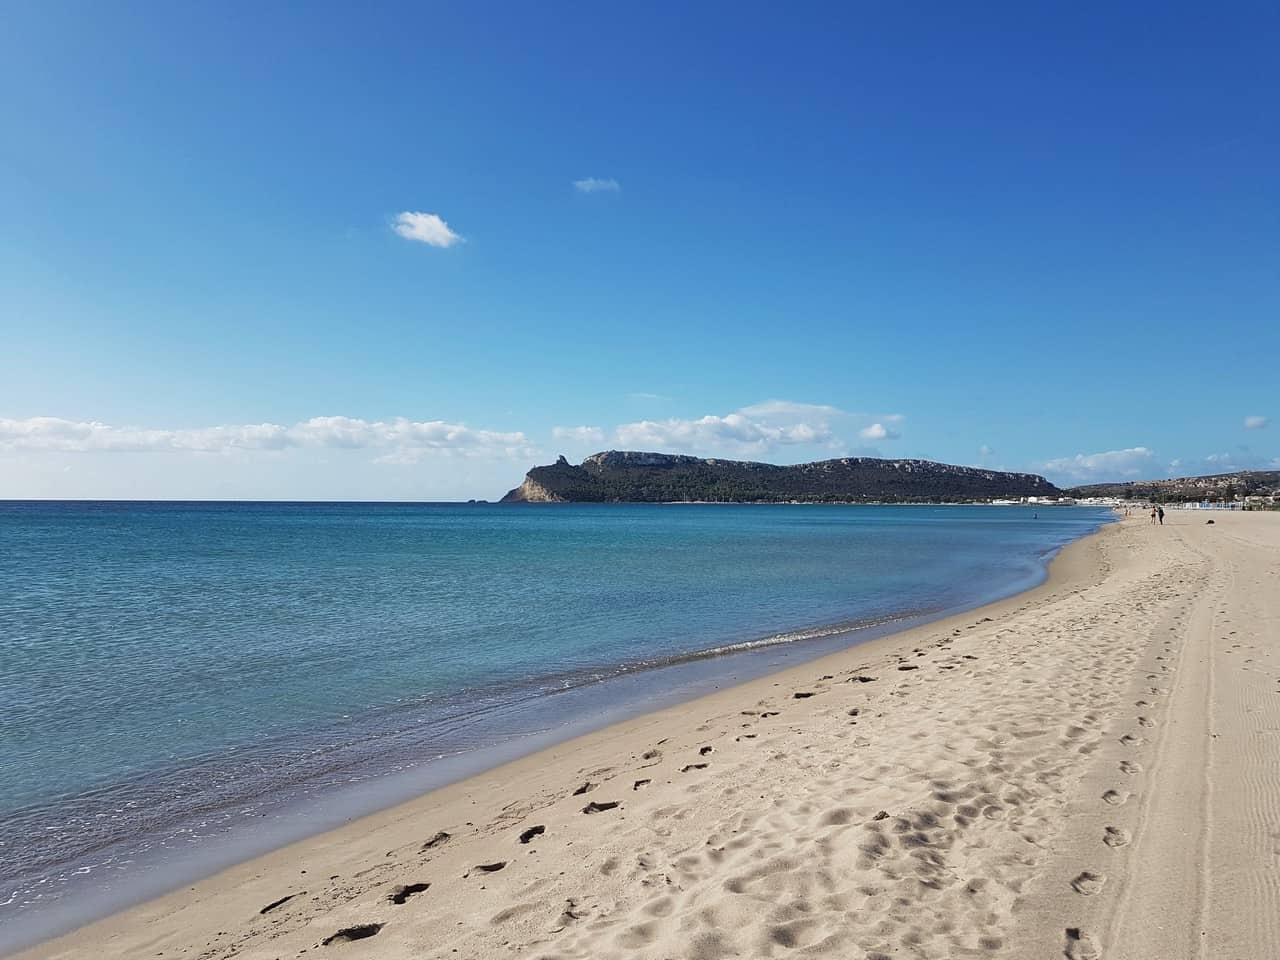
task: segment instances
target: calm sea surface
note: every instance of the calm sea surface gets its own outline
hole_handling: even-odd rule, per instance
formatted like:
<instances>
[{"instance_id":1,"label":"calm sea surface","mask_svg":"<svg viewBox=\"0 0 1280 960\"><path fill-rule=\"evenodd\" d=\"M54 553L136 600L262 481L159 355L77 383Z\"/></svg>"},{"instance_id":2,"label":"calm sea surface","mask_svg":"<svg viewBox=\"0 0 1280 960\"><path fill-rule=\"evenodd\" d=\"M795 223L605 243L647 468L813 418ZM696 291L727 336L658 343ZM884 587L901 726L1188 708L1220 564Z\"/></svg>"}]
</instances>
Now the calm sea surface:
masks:
<instances>
[{"instance_id":1,"label":"calm sea surface","mask_svg":"<svg viewBox=\"0 0 1280 960\"><path fill-rule=\"evenodd\" d=\"M65 503L0 503L0 944L30 940L256 851L612 718L896 628L904 618L933 615L1008 595L1040 581L1051 551L1108 521L1107 511L1081 508L994 507Z\"/></svg>"}]
</instances>

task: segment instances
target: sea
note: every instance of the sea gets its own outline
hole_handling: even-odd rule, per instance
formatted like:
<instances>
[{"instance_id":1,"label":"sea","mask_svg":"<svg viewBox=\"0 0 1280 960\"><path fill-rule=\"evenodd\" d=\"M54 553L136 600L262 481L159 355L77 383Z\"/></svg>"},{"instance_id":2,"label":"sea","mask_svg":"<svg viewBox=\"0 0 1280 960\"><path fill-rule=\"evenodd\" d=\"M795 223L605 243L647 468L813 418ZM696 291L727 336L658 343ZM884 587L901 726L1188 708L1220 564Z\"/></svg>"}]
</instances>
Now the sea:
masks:
<instances>
[{"instance_id":1,"label":"sea","mask_svg":"<svg viewBox=\"0 0 1280 960\"><path fill-rule=\"evenodd\" d=\"M590 729L934 618L1019 592L1042 581L1054 552L1112 519L1109 510L1080 507L966 506L71 502L0 502L0 950L42 939L275 847Z\"/></svg>"}]
</instances>

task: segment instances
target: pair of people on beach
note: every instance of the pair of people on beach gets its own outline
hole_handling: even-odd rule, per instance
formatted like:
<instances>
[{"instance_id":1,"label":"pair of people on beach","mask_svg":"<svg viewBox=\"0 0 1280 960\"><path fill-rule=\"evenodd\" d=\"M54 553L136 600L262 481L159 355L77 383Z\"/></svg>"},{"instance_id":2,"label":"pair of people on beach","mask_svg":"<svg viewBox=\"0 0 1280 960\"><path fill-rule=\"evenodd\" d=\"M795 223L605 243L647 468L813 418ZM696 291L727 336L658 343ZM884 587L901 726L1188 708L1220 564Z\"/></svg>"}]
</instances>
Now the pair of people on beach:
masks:
<instances>
[{"instance_id":1,"label":"pair of people on beach","mask_svg":"<svg viewBox=\"0 0 1280 960\"><path fill-rule=\"evenodd\" d=\"M1158 523L1163 526L1164 512L1163 508L1153 505L1151 511L1151 523L1154 524Z\"/></svg>"}]
</instances>

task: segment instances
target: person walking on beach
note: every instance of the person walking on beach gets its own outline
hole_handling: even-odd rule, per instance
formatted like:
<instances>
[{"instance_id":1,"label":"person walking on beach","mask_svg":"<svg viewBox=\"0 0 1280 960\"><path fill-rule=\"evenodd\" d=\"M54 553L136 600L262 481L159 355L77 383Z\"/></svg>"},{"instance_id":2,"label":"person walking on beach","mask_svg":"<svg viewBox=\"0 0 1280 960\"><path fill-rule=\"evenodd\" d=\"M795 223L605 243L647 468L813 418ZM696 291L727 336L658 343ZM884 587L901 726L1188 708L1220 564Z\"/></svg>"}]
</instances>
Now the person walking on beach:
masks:
<instances>
[{"instance_id":1,"label":"person walking on beach","mask_svg":"<svg viewBox=\"0 0 1280 960\"><path fill-rule=\"evenodd\" d=\"M1157 523L1157 508L1153 505L1151 509L1150 516L1150 521L1153 525Z\"/></svg>"},{"instance_id":2,"label":"person walking on beach","mask_svg":"<svg viewBox=\"0 0 1280 960\"><path fill-rule=\"evenodd\" d=\"M1163 522L1165 513L1162 507L1158 507L1157 510L1158 515L1159 525L1163 525Z\"/></svg>"}]
</instances>

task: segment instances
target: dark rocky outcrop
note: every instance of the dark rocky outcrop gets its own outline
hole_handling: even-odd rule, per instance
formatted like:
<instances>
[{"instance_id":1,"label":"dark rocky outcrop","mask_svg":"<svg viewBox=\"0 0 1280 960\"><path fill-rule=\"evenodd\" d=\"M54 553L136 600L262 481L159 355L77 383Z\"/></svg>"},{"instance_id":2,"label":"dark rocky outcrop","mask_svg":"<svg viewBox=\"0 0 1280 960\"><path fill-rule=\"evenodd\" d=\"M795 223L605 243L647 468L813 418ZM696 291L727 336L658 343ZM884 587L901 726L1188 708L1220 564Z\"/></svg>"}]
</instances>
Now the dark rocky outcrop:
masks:
<instances>
[{"instance_id":1,"label":"dark rocky outcrop","mask_svg":"<svg viewBox=\"0 0 1280 960\"><path fill-rule=\"evenodd\" d=\"M532 468L521 485L504 496L503 503L592 502L948 502L1029 496L1057 496L1058 489L1041 476L943 464L924 460L893 460L861 457L836 459L788 466L642 452L610 451L592 455L575 467L562 456L554 464Z\"/></svg>"}]
</instances>

